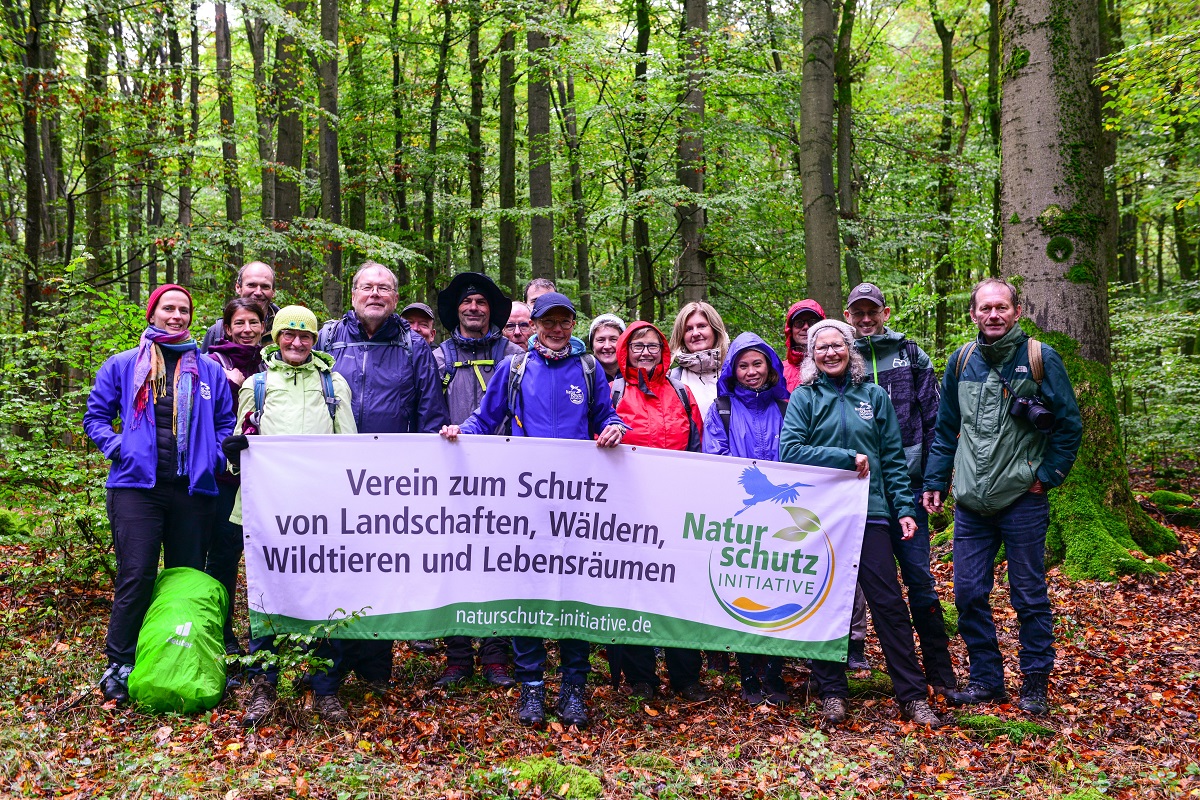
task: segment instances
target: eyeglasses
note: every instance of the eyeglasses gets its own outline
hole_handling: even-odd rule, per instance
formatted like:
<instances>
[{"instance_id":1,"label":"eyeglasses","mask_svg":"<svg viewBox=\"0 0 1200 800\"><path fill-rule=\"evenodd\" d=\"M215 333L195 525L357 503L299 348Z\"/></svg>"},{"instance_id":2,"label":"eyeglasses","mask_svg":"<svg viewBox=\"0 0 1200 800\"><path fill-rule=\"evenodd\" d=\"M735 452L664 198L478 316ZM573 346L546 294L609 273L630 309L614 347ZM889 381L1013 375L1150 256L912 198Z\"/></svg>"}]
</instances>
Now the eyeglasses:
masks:
<instances>
[{"instance_id":1,"label":"eyeglasses","mask_svg":"<svg viewBox=\"0 0 1200 800\"><path fill-rule=\"evenodd\" d=\"M515 323L509 322L504 326L504 330L510 332L519 330L523 332L528 331L531 327L531 323L527 322Z\"/></svg>"},{"instance_id":2,"label":"eyeglasses","mask_svg":"<svg viewBox=\"0 0 1200 800\"><path fill-rule=\"evenodd\" d=\"M537 324L547 329L556 329L569 330L574 326L575 320L570 318L552 319L544 318L540 318Z\"/></svg>"},{"instance_id":3,"label":"eyeglasses","mask_svg":"<svg viewBox=\"0 0 1200 800\"><path fill-rule=\"evenodd\" d=\"M659 343L650 343L634 342L629 345L630 352L637 354L644 353L648 353L652 354L660 352L663 346Z\"/></svg>"},{"instance_id":4,"label":"eyeglasses","mask_svg":"<svg viewBox=\"0 0 1200 800\"><path fill-rule=\"evenodd\" d=\"M396 289L390 286L383 285L368 284L355 287L355 291L359 291L365 294L378 294L382 296L387 296L396 293Z\"/></svg>"},{"instance_id":5,"label":"eyeglasses","mask_svg":"<svg viewBox=\"0 0 1200 800\"><path fill-rule=\"evenodd\" d=\"M845 352L847 348L845 344L840 344L837 343L833 344L822 345L813 349L816 354L822 355L830 353L838 353Z\"/></svg>"}]
</instances>

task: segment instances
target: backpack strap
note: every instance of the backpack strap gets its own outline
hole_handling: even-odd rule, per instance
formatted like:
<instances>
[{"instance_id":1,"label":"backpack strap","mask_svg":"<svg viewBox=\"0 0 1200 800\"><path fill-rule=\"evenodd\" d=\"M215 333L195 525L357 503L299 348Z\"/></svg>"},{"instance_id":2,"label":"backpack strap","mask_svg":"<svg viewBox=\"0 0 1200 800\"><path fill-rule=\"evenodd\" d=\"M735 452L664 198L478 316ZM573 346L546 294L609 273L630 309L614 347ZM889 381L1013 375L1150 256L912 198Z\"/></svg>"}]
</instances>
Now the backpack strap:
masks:
<instances>
[{"instance_id":1,"label":"backpack strap","mask_svg":"<svg viewBox=\"0 0 1200 800\"><path fill-rule=\"evenodd\" d=\"M956 378L960 378L964 371L967 363L977 348L978 342L974 340L963 348L959 350L959 357L956 363L956 371L955 369Z\"/></svg>"},{"instance_id":2,"label":"backpack strap","mask_svg":"<svg viewBox=\"0 0 1200 800\"><path fill-rule=\"evenodd\" d=\"M230 359L224 354L218 351L209 350L209 355L215 356L218 362L224 370L229 370L234 368L234 367Z\"/></svg>"},{"instance_id":3,"label":"backpack strap","mask_svg":"<svg viewBox=\"0 0 1200 800\"><path fill-rule=\"evenodd\" d=\"M689 445L693 441L702 441L702 434L697 427L692 413L693 401L690 397L690 393L686 385L682 381L668 375L668 379L675 390L683 406L688 421L689 429Z\"/></svg>"},{"instance_id":4,"label":"backpack strap","mask_svg":"<svg viewBox=\"0 0 1200 800\"><path fill-rule=\"evenodd\" d=\"M1027 341L1027 354L1032 378L1040 388L1045 376L1042 346L1041 342L1031 337Z\"/></svg>"},{"instance_id":5,"label":"backpack strap","mask_svg":"<svg viewBox=\"0 0 1200 800\"><path fill-rule=\"evenodd\" d=\"M521 404L523 412L523 403L521 402L520 387L528 359L528 352L513 355L506 389L507 403L509 416L502 425L502 429L511 432L513 422L523 430L523 424L517 411L517 405Z\"/></svg>"},{"instance_id":6,"label":"backpack strap","mask_svg":"<svg viewBox=\"0 0 1200 800\"><path fill-rule=\"evenodd\" d=\"M714 402L722 425L727 436L730 431L732 405L730 396L718 394Z\"/></svg>"},{"instance_id":7,"label":"backpack strap","mask_svg":"<svg viewBox=\"0 0 1200 800\"><path fill-rule=\"evenodd\" d=\"M594 356L590 354L583 354L581 359L585 380L586 405L590 413L590 409L595 393L594 387L596 372L596 360Z\"/></svg>"},{"instance_id":8,"label":"backpack strap","mask_svg":"<svg viewBox=\"0 0 1200 800\"><path fill-rule=\"evenodd\" d=\"M327 410L330 416L334 433L338 433L337 416L337 410L340 404L340 400L336 395L331 371L326 371L318 370L321 377L322 389Z\"/></svg>"},{"instance_id":9,"label":"backpack strap","mask_svg":"<svg viewBox=\"0 0 1200 800\"><path fill-rule=\"evenodd\" d=\"M265 403L266 386L267 372L259 372L254 375L253 391L256 414L261 415L264 409Z\"/></svg>"},{"instance_id":10,"label":"backpack strap","mask_svg":"<svg viewBox=\"0 0 1200 800\"><path fill-rule=\"evenodd\" d=\"M619 376L614 380L610 386L610 390L612 405L615 411L619 404L625 390L626 384L625 380L623 376Z\"/></svg>"},{"instance_id":11,"label":"backpack strap","mask_svg":"<svg viewBox=\"0 0 1200 800\"><path fill-rule=\"evenodd\" d=\"M416 334L409 333L392 340L384 341L330 341L334 330L340 324L342 320L331 320L324 325L318 335L316 349L334 355L347 348L359 348L400 347L405 350L411 363L413 359L413 345L410 337Z\"/></svg>"}]
</instances>

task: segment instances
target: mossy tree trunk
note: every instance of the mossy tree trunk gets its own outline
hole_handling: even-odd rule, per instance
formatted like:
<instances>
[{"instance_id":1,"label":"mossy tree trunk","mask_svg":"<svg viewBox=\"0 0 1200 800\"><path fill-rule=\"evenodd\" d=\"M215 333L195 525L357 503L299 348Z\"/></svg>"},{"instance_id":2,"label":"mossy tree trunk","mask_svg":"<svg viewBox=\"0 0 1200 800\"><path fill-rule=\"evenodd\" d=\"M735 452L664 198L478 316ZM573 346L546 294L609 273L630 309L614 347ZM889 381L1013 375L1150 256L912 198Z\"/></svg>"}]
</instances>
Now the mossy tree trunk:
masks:
<instances>
[{"instance_id":1,"label":"mossy tree trunk","mask_svg":"<svg viewBox=\"0 0 1200 800\"><path fill-rule=\"evenodd\" d=\"M1026 0L1001 6L1001 33L1004 44L1001 126L1002 274L1021 287L1023 310L1033 334L1062 354L1083 414L1084 440L1068 482L1051 493L1051 525L1047 542L1049 553L1073 577L1110 578L1117 575L1166 569L1151 557L1177 547L1175 536L1148 518L1133 499L1123 451L1110 372L1110 333L1106 289L1108 265L1100 103L1092 80L1101 42L1096 0Z\"/></svg>"}]
</instances>

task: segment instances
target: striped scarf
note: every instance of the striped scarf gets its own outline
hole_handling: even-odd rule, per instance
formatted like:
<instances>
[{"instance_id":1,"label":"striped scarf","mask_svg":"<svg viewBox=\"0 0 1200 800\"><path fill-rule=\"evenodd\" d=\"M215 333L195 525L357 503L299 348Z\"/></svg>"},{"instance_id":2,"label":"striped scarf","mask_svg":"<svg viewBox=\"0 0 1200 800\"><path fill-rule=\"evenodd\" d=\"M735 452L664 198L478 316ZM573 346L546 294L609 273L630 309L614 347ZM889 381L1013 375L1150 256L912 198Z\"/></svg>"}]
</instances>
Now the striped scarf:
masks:
<instances>
[{"instance_id":1,"label":"striped scarf","mask_svg":"<svg viewBox=\"0 0 1200 800\"><path fill-rule=\"evenodd\" d=\"M134 367L134 383L137 387L134 404L134 413L129 428L136 429L149 415L149 409L156 400L166 395L166 363L162 352L164 348L180 355L174 378L174 404L172 422L172 430L176 438L177 460L177 475L185 476L195 390L199 375L197 356L198 346L187 330L172 334L151 325L141 335Z\"/></svg>"}]
</instances>

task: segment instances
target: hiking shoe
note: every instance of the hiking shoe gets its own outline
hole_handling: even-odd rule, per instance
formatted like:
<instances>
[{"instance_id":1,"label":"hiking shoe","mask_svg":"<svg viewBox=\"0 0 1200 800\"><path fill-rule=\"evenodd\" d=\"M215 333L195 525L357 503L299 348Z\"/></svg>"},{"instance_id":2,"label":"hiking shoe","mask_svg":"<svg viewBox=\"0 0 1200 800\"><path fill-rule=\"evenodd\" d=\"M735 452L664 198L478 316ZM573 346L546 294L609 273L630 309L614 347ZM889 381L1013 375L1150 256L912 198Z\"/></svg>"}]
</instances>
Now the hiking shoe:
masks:
<instances>
[{"instance_id":1,"label":"hiking shoe","mask_svg":"<svg viewBox=\"0 0 1200 800\"><path fill-rule=\"evenodd\" d=\"M435 640L414 640L409 642L410 648L422 654L431 654L439 651L439 646Z\"/></svg>"},{"instance_id":2,"label":"hiking shoe","mask_svg":"<svg viewBox=\"0 0 1200 800\"><path fill-rule=\"evenodd\" d=\"M766 701L772 705L779 706L783 706L788 703L789 697L787 685L780 679L771 680L769 677L764 683Z\"/></svg>"},{"instance_id":3,"label":"hiking shoe","mask_svg":"<svg viewBox=\"0 0 1200 800\"><path fill-rule=\"evenodd\" d=\"M277 698L277 690L275 685L269 681L266 675L258 674L251 681L251 694L240 724L244 728L251 728L257 726L270 716Z\"/></svg>"},{"instance_id":4,"label":"hiking shoe","mask_svg":"<svg viewBox=\"0 0 1200 800\"><path fill-rule=\"evenodd\" d=\"M365 687L368 692L378 697L383 697L393 688L391 680L375 680L365 682Z\"/></svg>"},{"instance_id":5,"label":"hiking shoe","mask_svg":"<svg viewBox=\"0 0 1200 800\"><path fill-rule=\"evenodd\" d=\"M482 675L487 682L493 686L505 688L513 686L516 682L510 674L507 666L503 664L483 664L481 671Z\"/></svg>"},{"instance_id":6,"label":"hiking shoe","mask_svg":"<svg viewBox=\"0 0 1200 800\"><path fill-rule=\"evenodd\" d=\"M319 695L314 698L313 708L323 723L333 725L343 725L351 721L348 714L336 695Z\"/></svg>"},{"instance_id":7,"label":"hiking shoe","mask_svg":"<svg viewBox=\"0 0 1200 800\"><path fill-rule=\"evenodd\" d=\"M460 665L448 665L439 678L436 679L433 685L437 688L448 688L460 685L470 679L474 675L474 671L473 667Z\"/></svg>"},{"instance_id":8,"label":"hiking shoe","mask_svg":"<svg viewBox=\"0 0 1200 800\"><path fill-rule=\"evenodd\" d=\"M118 705L123 706L129 702L128 681L129 676L133 669L133 665L110 662L106 670L100 679L99 686L106 701L116 701Z\"/></svg>"},{"instance_id":9,"label":"hiking shoe","mask_svg":"<svg viewBox=\"0 0 1200 800\"><path fill-rule=\"evenodd\" d=\"M656 690L654 686L646 682L639 682L630 685L630 697L633 699L638 699L642 701L648 701L653 699L656 694Z\"/></svg>"},{"instance_id":10,"label":"hiking shoe","mask_svg":"<svg viewBox=\"0 0 1200 800\"><path fill-rule=\"evenodd\" d=\"M838 724L845 720L847 715L847 699L842 697L830 696L821 699L821 713L824 721L830 724Z\"/></svg>"},{"instance_id":11,"label":"hiking shoe","mask_svg":"<svg viewBox=\"0 0 1200 800\"><path fill-rule=\"evenodd\" d=\"M679 690L675 690L674 694L682 700L692 703L704 702L711 699L711 693L706 690L699 682L688 685Z\"/></svg>"},{"instance_id":12,"label":"hiking shoe","mask_svg":"<svg viewBox=\"0 0 1200 800\"><path fill-rule=\"evenodd\" d=\"M742 681L741 696L746 703L752 706L758 706L764 702L764 694L761 682L757 676L751 676Z\"/></svg>"},{"instance_id":13,"label":"hiking shoe","mask_svg":"<svg viewBox=\"0 0 1200 800\"><path fill-rule=\"evenodd\" d=\"M540 727L544 724L545 720L544 704L546 691L544 684L538 685L523 683L520 690L520 697L518 703L518 720L521 725Z\"/></svg>"},{"instance_id":14,"label":"hiking shoe","mask_svg":"<svg viewBox=\"0 0 1200 800\"><path fill-rule=\"evenodd\" d=\"M1009 698L1003 686L995 687L988 687L978 683L970 682L965 690L959 691L947 689L944 695L949 706L956 707L994 702L999 703L1006 703Z\"/></svg>"},{"instance_id":15,"label":"hiking shoe","mask_svg":"<svg viewBox=\"0 0 1200 800\"><path fill-rule=\"evenodd\" d=\"M1049 713L1048 693L1048 673L1030 673L1024 675L1017 706L1021 710L1029 714L1041 716Z\"/></svg>"},{"instance_id":16,"label":"hiking shoe","mask_svg":"<svg viewBox=\"0 0 1200 800\"><path fill-rule=\"evenodd\" d=\"M848 654L846 670L851 671L862 671L871 669L869 662L865 659L865 641L861 640L850 640Z\"/></svg>"},{"instance_id":17,"label":"hiking shoe","mask_svg":"<svg viewBox=\"0 0 1200 800\"><path fill-rule=\"evenodd\" d=\"M900 713L902 718L920 725L926 725L935 729L940 728L945 724L941 717L936 714L925 700L914 700L901 704Z\"/></svg>"},{"instance_id":18,"label":"hiking shoe","mask_svg":"<svg viewBox=\"0 0 1200 800\"><path fill-rule=\"evenodd\" d=\"M589 720L584 697L584 689L583 685L565 684L561 687L556 706L556 712L564 725L575 726L581 730L588 726Z\"/></svg>"}]
</instances>

